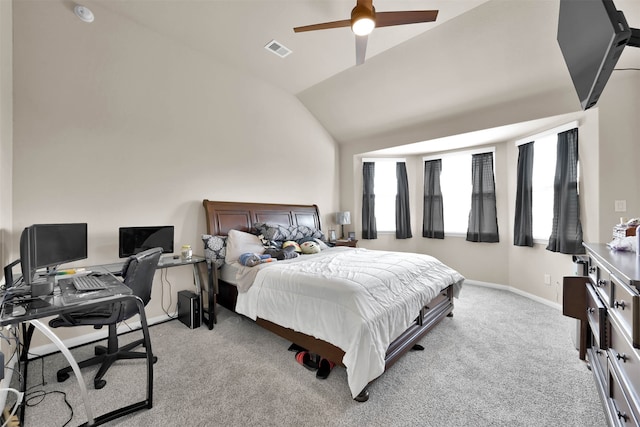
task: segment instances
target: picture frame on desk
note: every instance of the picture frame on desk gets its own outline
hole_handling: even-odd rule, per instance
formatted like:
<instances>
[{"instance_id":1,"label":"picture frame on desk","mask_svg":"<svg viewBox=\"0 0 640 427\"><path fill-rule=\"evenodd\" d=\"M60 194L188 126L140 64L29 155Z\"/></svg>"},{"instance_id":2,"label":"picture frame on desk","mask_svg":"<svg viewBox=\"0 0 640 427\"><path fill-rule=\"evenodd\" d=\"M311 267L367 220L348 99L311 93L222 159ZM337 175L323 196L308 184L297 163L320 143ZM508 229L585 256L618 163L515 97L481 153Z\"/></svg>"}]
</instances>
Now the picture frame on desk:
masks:
<instances>
[{"instance_id":1,"label":"picture frame on desk","mask_svg":"<svg viewBox=\"0 0 640 427\"><path fill-rule=\"evenodd\" d=\"M348 240L355 240L356 238L355 232L348 232Z\"/></svg>"},{"instance_id":2,"label":"picture frame on desk","mask_svg":"<svg viewBox=\"0 0 640 427\"><path fill-rule=\"evenodd\" d=\"M331 242L335 242L337 239L336 235L336 231L332 229L331 228L328 232L329 241Z\"/></svg>"}]
</instances>

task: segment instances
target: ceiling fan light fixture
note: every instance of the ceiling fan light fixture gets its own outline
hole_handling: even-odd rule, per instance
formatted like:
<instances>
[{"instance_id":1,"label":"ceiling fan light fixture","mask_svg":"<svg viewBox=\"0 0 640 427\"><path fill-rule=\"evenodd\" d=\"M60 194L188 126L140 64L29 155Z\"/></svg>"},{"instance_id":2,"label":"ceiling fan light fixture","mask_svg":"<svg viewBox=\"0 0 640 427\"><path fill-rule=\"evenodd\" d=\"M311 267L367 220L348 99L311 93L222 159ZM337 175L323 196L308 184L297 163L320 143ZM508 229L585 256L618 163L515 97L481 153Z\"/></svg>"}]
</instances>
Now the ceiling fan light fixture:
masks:
<instances>
[{"instance_id":1,"label":"ceiling fan light fixture","mask_svg":"<svg viewBox=\"0 0 640 427\"><path fill-rule=\"evenodd\" d=\"M375 27L375 21L370 18L362 18L352 23L352 30L356 35L361 36L369 35Z\"/></svg>"},{"instance_id":2,"label":"ceiling fan light fixture","mask_svg":"<svg viewBox=\"0 0 640 427\"><path fill-rule=\"evenodd\" d=\"M360 36L364 36L368 35L372 32L376 25L375 20L375 10L373 7L370 9L358 5L352 10L351 17L351 26L352 30L356 35Z\"/></svg>"}]
</instances>

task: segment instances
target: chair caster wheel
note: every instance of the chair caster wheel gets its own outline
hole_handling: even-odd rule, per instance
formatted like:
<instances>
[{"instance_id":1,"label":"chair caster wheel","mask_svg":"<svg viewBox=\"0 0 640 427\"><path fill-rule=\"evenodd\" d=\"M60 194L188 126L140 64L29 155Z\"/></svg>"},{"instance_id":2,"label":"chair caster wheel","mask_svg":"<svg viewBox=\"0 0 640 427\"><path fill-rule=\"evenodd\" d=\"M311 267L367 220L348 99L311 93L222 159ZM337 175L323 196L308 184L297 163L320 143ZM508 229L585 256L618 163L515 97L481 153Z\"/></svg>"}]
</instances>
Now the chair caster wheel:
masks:
<instances>
[{"instance_id":1,"label":"chair caster wheel","mask_svg":"<svg viewBox=\"0 0 640 427\"><path fill-rule=\"evenodd\" d=\"M57 381L59 382L63 382L67 380L70 376L68 373L61 372L63 373L58 372L57 375Z\"/></svg>"},{"instance_id":2,"label":"chair caster wheel","mask_svg":"<svg viewBox=\"0 0 640 427\"><path fill-rule=\"evenodd\" d=\"M106 384L106 380L96 380L98 381L94 381L94 385L95 389L102 389Z\"/></svg>"}]
</instances>

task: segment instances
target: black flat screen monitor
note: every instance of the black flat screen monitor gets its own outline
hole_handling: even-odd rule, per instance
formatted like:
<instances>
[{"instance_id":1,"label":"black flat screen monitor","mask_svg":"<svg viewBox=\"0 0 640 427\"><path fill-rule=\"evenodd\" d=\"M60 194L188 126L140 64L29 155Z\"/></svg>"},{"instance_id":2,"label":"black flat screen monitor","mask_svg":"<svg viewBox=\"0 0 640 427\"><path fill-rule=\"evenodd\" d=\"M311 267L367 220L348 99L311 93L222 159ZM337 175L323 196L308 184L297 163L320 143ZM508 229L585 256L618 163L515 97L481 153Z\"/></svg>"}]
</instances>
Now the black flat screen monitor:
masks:
<instances>
[{"instance_id":1,"label":"black flat screen monitor","mask_svg":"<svg viewBox=\"0 0 640 427\"><path fill-rule=\"evenodd\" d=\"M623 50L631 37L632 33L622 12L617 10L612 0L560 0L557 40L558 42L583 110L587 110L596 104Z\"/></svg>"},{"instance_id":2,"label":"black flat screen monitor","mask_svg":"<svg viewBox=\"0 0 640 427\"><path fill-rule=\"evenodd\" d=\"M54 267L70 262L87 258L87 223L67 223L65 224L35 224L23 230L20 242L20 255L23 277L25 284L31 284L38 269Z\"/></svg>"},{"instance_id":3,"label":"black flat screen monitor","mask_svg":"<svg viewBox=\"0 0 640 427\"><path fill-rule=\"evenodd\" d=\"M140 227L123 227L119 228L119 258L125 258L145 250L157 247L161 247L164 253L172 253L174 250L174 226L144 226Z\"/></svg>"}]
</instances>

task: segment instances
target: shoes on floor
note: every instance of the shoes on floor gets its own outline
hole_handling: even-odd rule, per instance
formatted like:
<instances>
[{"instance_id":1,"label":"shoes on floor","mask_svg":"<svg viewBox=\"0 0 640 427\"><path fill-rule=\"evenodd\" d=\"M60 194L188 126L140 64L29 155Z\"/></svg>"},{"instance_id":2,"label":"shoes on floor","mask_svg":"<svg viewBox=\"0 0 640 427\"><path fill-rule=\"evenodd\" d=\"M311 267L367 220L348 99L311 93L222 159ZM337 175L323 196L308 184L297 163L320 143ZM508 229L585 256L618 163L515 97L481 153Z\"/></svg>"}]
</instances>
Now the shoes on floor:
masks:
<instances>
[{"instance_id":1,"label":"shoes on floor","mask_svg":"<svg viewBox=\"0 0 640 427\"><path fill-rule=\"evenodd\" d=\"M303 350L298 352L295 357L298 362L306 368L310 370L318 370L318 363L315 355L313 355L307 351Z\"/></svg>"},{"instance_id":2,"label":"shoes on floor","mask_svg":"<svg viewBox=\"0 0 640 427\"><path fill-rule=\"evenodd\" d=\"M320 361L317 373L316 372L316 377L319 379L326 379L329 375L331 371L335 366L335 363L323 358Z\"/></svg>"}]
</instances>

